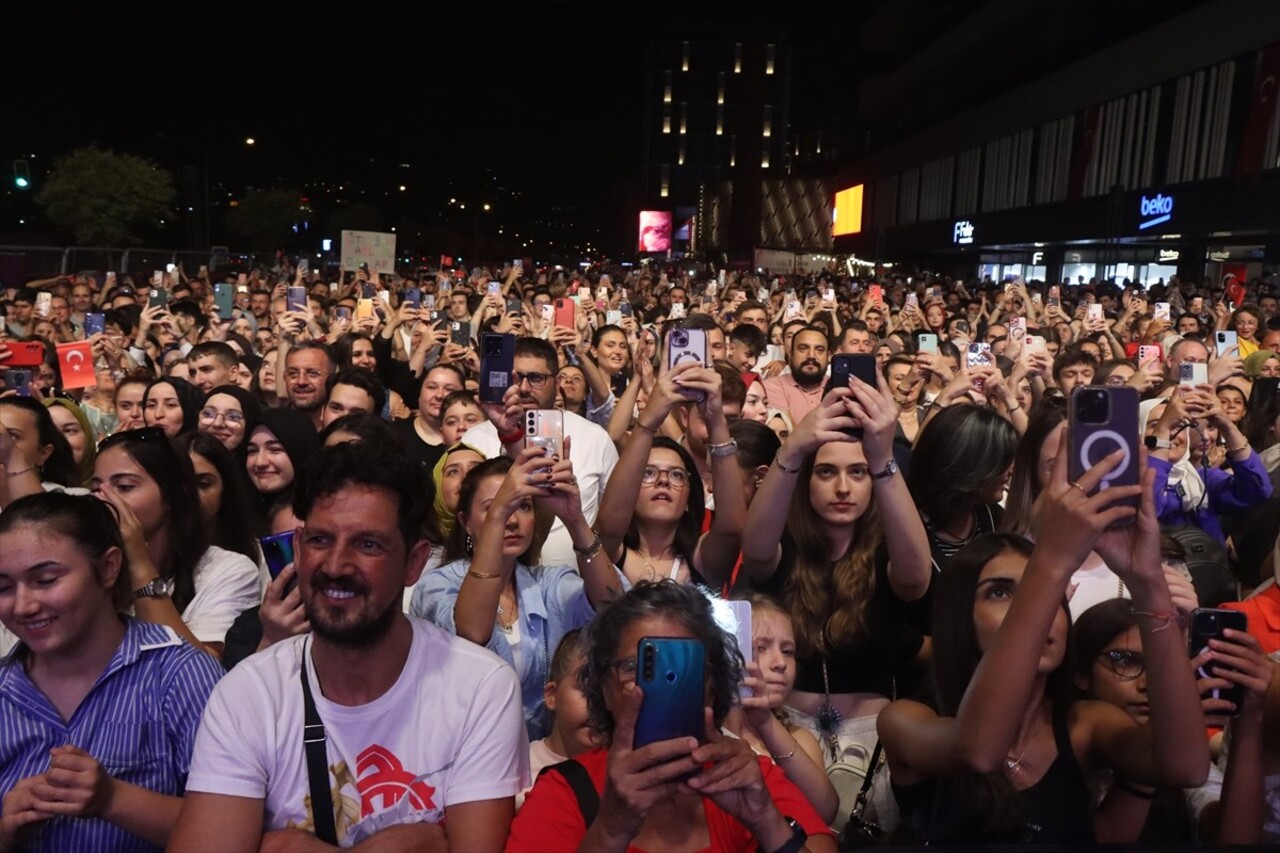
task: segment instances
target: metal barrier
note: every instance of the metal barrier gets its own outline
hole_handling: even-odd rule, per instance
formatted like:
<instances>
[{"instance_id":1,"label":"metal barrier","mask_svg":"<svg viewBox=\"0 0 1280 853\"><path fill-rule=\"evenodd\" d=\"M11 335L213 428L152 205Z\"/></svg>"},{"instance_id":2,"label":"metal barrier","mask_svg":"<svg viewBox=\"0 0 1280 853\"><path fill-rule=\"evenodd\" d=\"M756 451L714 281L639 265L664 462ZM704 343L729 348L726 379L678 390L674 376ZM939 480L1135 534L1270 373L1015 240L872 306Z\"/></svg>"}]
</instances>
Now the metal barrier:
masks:
<instances>
[{"instance_id":1,"label":"metal barrier","mask_svg":"<svg viewBox=\"0 0 1280 853\"><path fill-rule=\"evenodd\" d=\"M247 270L257 266L268 269L276 263L273 254L236 251L221 252L134 247L100 247L8 246L0 245L0 286L13 286L29 279L86 273L96 275L111 271L149 278L154 270L165 270L168 265L182 263L187 276L195 276L200 266L208 266L211 272L229 268Z\"/></svg>"}]
</instances>

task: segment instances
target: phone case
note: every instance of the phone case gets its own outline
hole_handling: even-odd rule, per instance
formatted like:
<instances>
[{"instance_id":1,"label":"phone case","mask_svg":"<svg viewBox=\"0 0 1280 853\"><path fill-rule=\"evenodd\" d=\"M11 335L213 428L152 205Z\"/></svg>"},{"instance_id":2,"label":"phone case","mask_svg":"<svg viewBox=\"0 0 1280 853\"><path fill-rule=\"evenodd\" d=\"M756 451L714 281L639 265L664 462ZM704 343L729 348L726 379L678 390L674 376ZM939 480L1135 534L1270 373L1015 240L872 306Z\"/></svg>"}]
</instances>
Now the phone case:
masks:
<instances>
[{"instance_id":1,"label":"phone case","mask_svg":"<svg viewBox=\"0 0 1280 853\"><path fill-rule=\"evenodd\" d=\"M414 287L405 291L404 300L411 308L416 309L420 308L422 295L418 288Z\"/></svg>"},{"instance_id":2,"label":"phone case","mask_svg":"<svg viewBox=\"0 0 1280 853\"><path fill-rule=\"evenodd\" d=\"M637 749L652 743L683 737L694 738L700 742L704 740L704 681L705 649L700 641L692 639L654 638L645 637L638 642L636 672L637 684L643 692L642 704L635 725L633 748Z\"/></svg>"},{"instance_id":3,"label":"phone case","mask_svg":"<svg viewBox=\"0 0 1280 853\"><path fill-rule=\"evenodd\" d=\"M570 329L574 329L576 324L576 304L574 300L564 297L555 299L554 316L554 322L556 326Z\"/></svg>"},{"instance_id":4,"label":"phone case","mask_svg":"<svg viewBox=\"0 0 1280 853\"><path fill-rule=\"evenodd\" d=\"M850 377L854 376L875 388L877 384L877 369L875 356L867 354L839 354L832 357L831 368L831 380L828 390L833 388L848 387Z\"/></svg>"},{"instance_id":5,"label":"phone case","mask_svg":"<svg viewBox=\"0 0 1280 853\"><path fill-rule=\"evenodd\" d=\"M362 298L357 301L355 316L357 321L367 319L373 318L373 300L368 298Z\"/></svg>"},{"instance_id":6,"label":"phone case","mask_svg":"<svg viewBox=\"0 0 1280 853\"><path fill-rule=\"evenodd\" d=\"M707 355L706 332L701 329L688 329L679 328L672 329L669 335L668 361L667 368L671 369L683 363L692 362L707 366Z\"/></svg>"},{"instance_id":7,"label":"phone case","mask_svg":"<svg viewBox=\"0 0 1280 853\"><path fill-rule=\"evenodd\" d=\"M1219 331L1215 333L1216 347L1216 355L1220 357L1224 356L1230 350L1238 346L1238 334L1234 331Z\"/></svg>"},{"instance_id":8,"label":"phone case","mask_svg":"<svg viewBox=\"0 0 1280 853\"><path fill-rule=\"evenodd\" d=\"M1179 366L1179 378L1180 384L1189 385L1199 385L1207 383L1207 365L1199 363L1189 362L1181 362Z\"/></svg>"},{"instance_id":9,"label":"phone case","mask_svg":"<svg viewBox=\"0 0 1280 853\"><path fill-rule=\"evenodd\" d=\"M1223 631L1228 628L1242 632L1247 631L1247 617L1245 613L1233 610L1209 608L1200 608L1192 611L1188 631L1188 647L1190 657L1194 658L1208 647L1210 639L1224 639ZM1244 698L1244 688L1240 684L1224 689L1213 689L1204 694L1206 698L1224 699L1233 703L1238 710ZM1197 679L1215 677L1216 663L1210 660L1196 671Z\"/></svg>"},{"instance_id":10,"label":"phone case","mask_svg":"<svg viewBox=\"0 0 1280 853\"><path fill-rule=\"evenodd\" d=\"M86 338L96 334L101 334L105 332L105 314L96 312L90 312L85 314L84 323L84 333Z\"/></svg>"},{"instance_id":11,"label":"phone case","mask_svg":"<svg viewBox=\"0 0 1280 853\"><path fill-rule=\"evenodd\" d=\"M286 566L294 561L294 530L262 537L259 540L265 564L272 579L276 579Z\"/></svg>"},{"instance_id":12,"label":"phone case","mask_svg":"<svg viewBox=\"0 0 1280 853\"><path fill-rule=\"evenodd\" d=\"M24 341L8 341L0 345L5 347L12 355L1 364L4 368L23 367L37 367L44 362L45 346L42 342Z\"/></svg>"},{"instance_id":13,"label":"phone case","mask_svg":"<svg viewBox=\"0 0 1280 853\"><path fill-rule=\"evenodd\" d=\"M31 397L31 389L30 385L34 377L34 371L27 369L5 369L0 372L3 382L3 387L7 390L11 389L16 391L18 397Z\"/></svg>"},{"instance_id":14,"label":"phone case","mask_svg":"<svg viewBox=\"0 0 1280 853\"><path fill-rule=\"evenodd\" d=\"M968 368L972 368L990 365L991 361L990 344L976 342L969 344L966 353L966 364Z\"/></svg>"},{"instance_id":15,"label":"phone case","mask_svg":"<svg viewBox=\"0 0 1280 853\"><path fill-rule=\"evenodd\" d=\"M162 306L167 304L169 300L169 295L167 291L161 288L152 288L149 294L148 307Z\"/></svg>"},{"instance_id":16,"label":"phone case","mask_svg":"<svg viewBox=\"0 0 1280 853\"><path fill-rule=\"evenodd\" d=\"M471 344L470 323L466 321L453 321L450 326L451 330L451 342L463 347L469 347Z\"/></svg>"},{"instance_id":17,"label":"phone case","mask_svg":"<svg viewBox=\"0 0 1280 853\"><path fill-rule=\"evenodd\" d=\"M515 335L486 333L482 336L480 356L481 360L479 380L479 399L484 402L500 403L510 384L514 355Z\"/></svg>"},{"instance_id":18,"label":"phone case","mask_svg":"<svg viewBox=\"0 0 1280 853\"><path fill-rule=\"evenodd\" d=\"M1069 406L1069 480L1074 483L1105 457L1119 449L1126 451L1123 460L1100 484L1099 490L1112 487L1138 485L1141 475L1138 421L1138 391L1128 387L1084 386L1071 395ZM1139 497L1126 499L1125 505L1138 507ZM1133 518L1124 520L1123 525L1133 524Z\"/></svg>"},{"instance_id":19,"label":"phone case","mask_svg":"<svg viewBox=\"0 0 1280 853\"><path fill-rule=\"evenodd\" d=\"M936 334L921 334L919 338L918 346L919 352L926 352L936 354L938 351L938 339Z\"/></svg>"},{"instance_id":20,"label":"phone case","mask_svg":"<svg viewBox=\"0 0 1280 853\"><path fill-rule=\"evenodd\" d=\"M526 412L526 447L542 447L549 456L562 456L564 435L563 411L552 409L550 410L533 410Z\"/></svg>"},{"instance_id":21,"label":"phone case","mask_svg":"<svg viewBox=\"0 0 1280 853\"><path fill-rule=\"evenodd\" d=\"M229 285L223 283L215 284L214 292L215 300L217 312L220 318L226 320L232 319L234 299L234 294Z\"/></svg>"}]
</instances>

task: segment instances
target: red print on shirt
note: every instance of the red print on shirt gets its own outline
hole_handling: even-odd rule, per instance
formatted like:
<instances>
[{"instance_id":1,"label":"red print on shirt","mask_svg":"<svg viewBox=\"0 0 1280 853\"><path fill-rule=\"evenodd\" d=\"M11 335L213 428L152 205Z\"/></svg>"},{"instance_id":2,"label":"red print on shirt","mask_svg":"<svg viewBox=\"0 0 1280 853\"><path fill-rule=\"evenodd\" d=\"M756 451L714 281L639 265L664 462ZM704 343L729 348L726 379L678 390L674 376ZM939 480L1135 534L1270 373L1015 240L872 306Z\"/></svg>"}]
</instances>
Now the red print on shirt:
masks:
<instances>
[{"instance_id":1,"label":"red print on shirt","mask_svg":"<svg viewBox=\"0 0 1280 853\"><path fill-rule=\"evenodd\" d=\"M418 809L434 809L435 805L432 799L435 789L404 769L398 757L382 746L373 744L357 756L357 789L361 795L361 818L367 817L378 810L390 808L407 794L411 799L411 804Z\"/></svg>"}]
</instances>

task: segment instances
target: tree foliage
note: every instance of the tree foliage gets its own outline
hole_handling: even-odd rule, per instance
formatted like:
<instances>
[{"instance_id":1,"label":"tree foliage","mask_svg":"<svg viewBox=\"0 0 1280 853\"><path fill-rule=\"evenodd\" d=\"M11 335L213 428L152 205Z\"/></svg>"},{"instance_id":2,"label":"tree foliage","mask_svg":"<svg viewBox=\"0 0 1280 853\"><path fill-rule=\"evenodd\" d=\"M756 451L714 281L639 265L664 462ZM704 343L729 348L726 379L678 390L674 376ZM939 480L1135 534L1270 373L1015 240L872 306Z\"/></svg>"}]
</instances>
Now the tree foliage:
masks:
<instances>
[{"instance_id":1,"label":"tree foliage","mask_svg":"<svg viewBox=\"0 0 1280 853\"><path fill-rule=\"evenodd\" d=\"M263 250L275 248L289 242L293 235L293 226L305 218L306 214L300 208L300 194L293 189L250 191L228 215L228 229L246 238L255 250Z\"/></svg>"},{"instance_id":2,"label":"tree foliage","mask_svg":"<svg viewBox=\"0 0 1280 853\"><path fill-rule=\"evenodd\" d=\"M71 152L55 161L44 185L35 196L51 222L72 231L78 243L88 245L117 245L132 241L132 228L140 223L164 217L174 196L173 175L149 160L129 154L120 154L91 145Z\"/></svg>"}]
</instances>

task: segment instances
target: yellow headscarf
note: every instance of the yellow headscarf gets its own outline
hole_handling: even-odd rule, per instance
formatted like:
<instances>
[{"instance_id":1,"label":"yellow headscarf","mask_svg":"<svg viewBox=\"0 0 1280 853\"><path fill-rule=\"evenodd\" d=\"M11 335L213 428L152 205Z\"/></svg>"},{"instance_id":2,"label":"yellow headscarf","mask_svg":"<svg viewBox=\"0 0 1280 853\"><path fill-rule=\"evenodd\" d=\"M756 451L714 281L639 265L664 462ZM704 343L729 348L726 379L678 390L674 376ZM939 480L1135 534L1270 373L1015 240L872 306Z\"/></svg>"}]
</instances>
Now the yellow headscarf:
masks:
<instances>
[{"instance_id":1,"label":"yellow headscarf","mask_svg":"<svg viewBox=\"0 0 1280 853\"><path fill-rule=\"evenodd\" d=\"M471 451L484 458L484 453L472 446L459 442L448 448L437 462L432 471L434 490L433 509L438 520L440 532L442 539L447 539L450 534L456 518L456 509L450 509L445 503L443 492L443 483L444 471L452 454L461 451Z\"/></svg>"}]
</instances>

